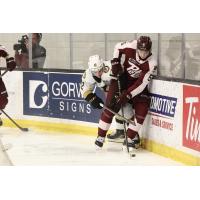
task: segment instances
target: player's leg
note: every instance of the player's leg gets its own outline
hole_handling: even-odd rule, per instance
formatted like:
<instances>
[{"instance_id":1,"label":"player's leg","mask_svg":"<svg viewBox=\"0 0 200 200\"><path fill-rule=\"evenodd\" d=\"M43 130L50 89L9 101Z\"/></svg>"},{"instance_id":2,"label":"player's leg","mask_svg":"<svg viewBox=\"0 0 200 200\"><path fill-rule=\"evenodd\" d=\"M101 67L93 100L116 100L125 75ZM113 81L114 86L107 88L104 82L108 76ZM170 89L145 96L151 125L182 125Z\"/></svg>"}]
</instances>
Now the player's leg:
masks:
<instances>
[{"instance_id":1,"label":"player's leg","mask_svg":"<svg viewBox=\"0 0 200 200\"><path fill-rule=\"evenodd\" d=\"M4 109L8 103L8 96L5 85L2 79L0 79L0 109ZM0 127L3 123L1 117L0 119ZM0 116L2 114L0 111Z\"/></svg>"},{"instance_id":2,"label":"player's leg","mask_svg":"<svg viewBox=\"0 0 200 200\"><path fill-rule=\"evenodd\" d=\"M95 145L101 148L102 146L103 148L103 144L105 141L105 139L107 132L109 129L111 125L112 121L114 115L108 111L106 110L104 110L102 114L99 122L98 131L98 135L95 141Z\"/></svg>"},{"instance_id":3,"label":"player's leg","mask_svg":"<svg viewBox=\"0 0 200 200\"><path fill-rule=\"evenodd\" d=\"M123 142L125 137L125 132L124 127L123 120L119 119L116 117L115 116L116 124L115 122L116 126L116 130L110 134L107 135L108 141L115 142ZM128 103L124 106L123 110L124 108L124 117L128 118L126 119L131 119L134 113L133 112L132 105ZM119 112L120 116L122 114L121 109ZM128 127L128 124L127 125Z\"/></svg>"},{"instance_id":4,"label":"player's leg","mask_svg":"<svg viewBox=\"0 0 200 200\"><path fill-rule=\"evenodd\" d=\"M102 113L101 116L100 121L99 119L98 134L97 139L95 141L95 145L99 147L102 147L105 140L106 135L111 125L114 114L105 109ZM107 94L105 105L109 107L111 102L113 98L113 97L118 90L117 81L115 80L111 80L111 82L108 93Z\"/></svg>"},{"instance_id":5,"label":"player's leg","mask_svg":"<svg viewBox=\"0 0 200 200\"><path fill-rule=\"evenodd\" d=\"M116 116L115 118L115 128L116 128L112 133L107 135L108 141L115 142L123 142L124 138L125 138L124 133L124 127L123 122L122 120L117 118Z\"/></svg>"},{"instance_id":6,"label":"player's leg","mask_svg":"<svg viewBox=\"0 0 200 200\"><path fill-rule=\"evenodd\" d=\"M136 149L140 147L140 141L139 130L140 130L142 126L146 116L148 112L149 106L149 102L148 100L146 101L138 101L134 102L135 114L135 116L131 119L135 121L135 125L129 124L127 132L128 140L128 146L132 148L136 148Z\"/></svg>"},{"instance_id":7,"label":"player's leg","mask_svg":"<svg viewBox=\"0 0 200 200\"><path fill-rule=\"evenodd\" d=\"M0 126L4 125L3 124L3 120L2 122L1 116L2 112L0 110Z\"/></svg>"}]
</instances>

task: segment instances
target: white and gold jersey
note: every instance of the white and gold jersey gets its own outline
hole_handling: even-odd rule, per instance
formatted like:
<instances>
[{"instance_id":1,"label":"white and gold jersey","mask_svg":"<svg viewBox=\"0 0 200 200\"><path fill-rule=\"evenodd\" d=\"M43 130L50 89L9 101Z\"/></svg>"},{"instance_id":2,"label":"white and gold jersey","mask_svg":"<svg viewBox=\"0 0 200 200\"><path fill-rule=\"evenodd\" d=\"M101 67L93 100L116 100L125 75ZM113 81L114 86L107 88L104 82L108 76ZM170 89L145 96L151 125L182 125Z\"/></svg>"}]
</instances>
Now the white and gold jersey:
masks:
<instances>
[{"instance_id":1,"label":"white and gold jersey","mask_svg":"<svg viewBox=\"0 0 200 200\"><path fill-rule=\"evenodd\" d=\"M111 62L109 61L104 61L103 73L101 77L101 78L96 77L92 72L88 69L83 73L81 87L80 86L82 96L85 98L86 98L88 94L92 93L94 91L95 87L98 87L104 89L108 86L110 85L110 81L113 77L111 75Z\"/></svg>"}]
</instances>

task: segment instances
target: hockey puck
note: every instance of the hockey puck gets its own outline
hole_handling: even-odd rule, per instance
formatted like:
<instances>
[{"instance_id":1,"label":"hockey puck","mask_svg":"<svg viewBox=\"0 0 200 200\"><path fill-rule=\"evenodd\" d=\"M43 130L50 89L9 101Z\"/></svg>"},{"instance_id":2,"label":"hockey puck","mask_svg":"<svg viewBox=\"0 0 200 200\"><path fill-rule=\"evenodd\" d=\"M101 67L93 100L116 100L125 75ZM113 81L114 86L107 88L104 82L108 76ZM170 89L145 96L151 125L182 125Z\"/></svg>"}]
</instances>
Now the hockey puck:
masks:
<instances>
[{"instance_id":1,"label":"hockey puck","mask_svg":"<svg viewBox=\"0 0 200 200\"><path fill-rule=\"evenodd\" d=\"M135 154L130 154L130 157L135 157L137 155Z\"/></svg>"}]
</instances>

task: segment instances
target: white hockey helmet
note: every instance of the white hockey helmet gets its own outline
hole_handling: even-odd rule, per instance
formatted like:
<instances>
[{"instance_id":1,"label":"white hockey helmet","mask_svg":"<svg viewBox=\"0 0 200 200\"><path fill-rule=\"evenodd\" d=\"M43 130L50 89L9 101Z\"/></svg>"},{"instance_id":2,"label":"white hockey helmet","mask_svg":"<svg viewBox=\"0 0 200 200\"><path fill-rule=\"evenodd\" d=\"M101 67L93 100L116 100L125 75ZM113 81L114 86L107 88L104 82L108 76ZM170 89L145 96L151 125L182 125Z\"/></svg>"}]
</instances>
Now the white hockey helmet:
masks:
<instances>
[{"instance_id":1,"label":"white hockey helmet","mask_svg":"<svg viewBox=\"0 0 200 200\"><path fill-rule=\"evenodd\" d=\"M100 71L103 67L103 59L101 59L99 55L94 55L89 57L88 65L91 72L96 72Z\"/></svg>"}]
</instances>

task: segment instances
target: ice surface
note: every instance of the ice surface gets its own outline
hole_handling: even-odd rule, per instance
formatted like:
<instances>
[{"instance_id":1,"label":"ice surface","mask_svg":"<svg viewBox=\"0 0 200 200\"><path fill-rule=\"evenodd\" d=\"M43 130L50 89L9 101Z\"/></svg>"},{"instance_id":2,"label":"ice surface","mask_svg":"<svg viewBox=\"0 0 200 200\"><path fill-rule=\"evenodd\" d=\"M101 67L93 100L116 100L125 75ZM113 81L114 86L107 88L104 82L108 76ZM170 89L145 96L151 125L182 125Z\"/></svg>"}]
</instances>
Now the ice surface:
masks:
<instances>
[{"instance_id":1,"label":"ice surface","mask_svg":"<svg viewBox=\"0 0 200 200\"><path fill-rule=\"evenodd\" d=\"M78 134L70 134L57 133L34 130L29 130L29 132L22 132L18 129L1 127L0 130L1 141L4 146L7 145L11 148L4 152L1 151L1 155L0 160L3 165L8 165L11 163L14 165L47 165L51 166L72 165L121 165L125 166L130 165L146 165L151 166L172 165L177 166L182 164L166 158L160 156L142 149L138 150L136 153L136 157L131 158L127 153L122 151L122 144L116 143L106 142L102 150L98 151L95 148L94 143L95 137ZM9 159L6 158L8 154Z\"/></svg>"}]
</instances>

